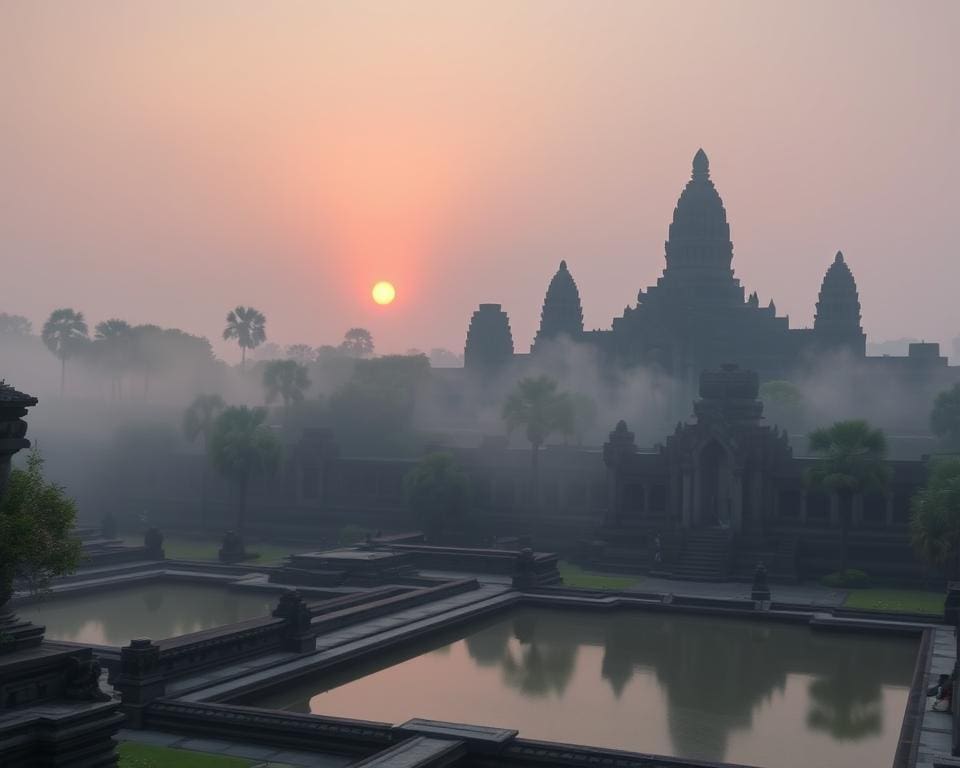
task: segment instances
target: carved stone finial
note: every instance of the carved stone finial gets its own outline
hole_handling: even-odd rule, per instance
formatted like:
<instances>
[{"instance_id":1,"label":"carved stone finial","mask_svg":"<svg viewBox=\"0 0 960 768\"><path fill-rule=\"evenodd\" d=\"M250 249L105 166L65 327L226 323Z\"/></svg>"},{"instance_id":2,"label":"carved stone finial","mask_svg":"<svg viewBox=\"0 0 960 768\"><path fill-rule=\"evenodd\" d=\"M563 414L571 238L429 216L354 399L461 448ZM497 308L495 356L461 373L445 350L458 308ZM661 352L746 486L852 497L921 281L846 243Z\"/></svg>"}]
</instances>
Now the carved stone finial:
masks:
<instances>
[{"instance_id":1,"label":"carved stone finial","mask_svg":"<svg viewBox=\"0 0 960 768\"><path fill-rule=\"evenodd\" d=\"M692 166L692 178L696 180L709 178L709 160L704 150L701 147L694 156Z\"/></svg>"}]
</instances>

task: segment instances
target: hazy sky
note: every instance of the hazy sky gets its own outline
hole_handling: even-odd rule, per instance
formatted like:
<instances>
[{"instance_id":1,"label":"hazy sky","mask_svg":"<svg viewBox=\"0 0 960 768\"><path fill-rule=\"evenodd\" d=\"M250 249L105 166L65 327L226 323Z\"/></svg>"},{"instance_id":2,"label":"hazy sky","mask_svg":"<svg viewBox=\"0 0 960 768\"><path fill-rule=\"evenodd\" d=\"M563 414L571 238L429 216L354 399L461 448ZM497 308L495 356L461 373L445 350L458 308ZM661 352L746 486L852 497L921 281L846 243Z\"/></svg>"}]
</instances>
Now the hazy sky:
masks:
<instances>
[{"instance_id":1,"label":"hazy sky","mask_svg":"<svg viewBox=\"0 0 960 768\"><path fill-rule=\"evenodd\" d=\"M54 2L7 0L0 9L0 310L25 314L37 324L57 305L82 309L93 323L111 316L178 327L217 339L230 306L250 303L266 313L272 341L336 343L349 325L369 326L383 351L442 345L461 351L469 317L480 302L501 302L509 313L518 349L528 348L546 287L561 258L566 258L581 290L587 327L603 327L661 273L668 224L697 147L704 146L731 222L736 275L799 326L810 324L821 276L840 247L859 283L866 331L875 340L906 335L946 340L960 332L958 236L960 103L960 2L701 2L458 0L420 2L183 0ZM368 293L377 278L394 281L399 299L389 308L375 308Z\"/></svg>"}]
</instances>

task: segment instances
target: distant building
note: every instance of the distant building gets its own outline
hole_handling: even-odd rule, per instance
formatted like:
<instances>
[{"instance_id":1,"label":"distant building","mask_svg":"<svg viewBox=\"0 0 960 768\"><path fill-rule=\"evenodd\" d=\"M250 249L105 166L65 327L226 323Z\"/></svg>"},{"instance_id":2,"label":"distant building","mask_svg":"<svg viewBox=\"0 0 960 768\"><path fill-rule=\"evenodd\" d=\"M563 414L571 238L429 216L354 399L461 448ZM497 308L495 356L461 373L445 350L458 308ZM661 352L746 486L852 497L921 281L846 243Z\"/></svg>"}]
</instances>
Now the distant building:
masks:
<instances>
[{"instance_id":1,"label":"distant building","mask_svg":"<svg viewBox=\"0 0 960 768\"><path fill-rule=\"evenodd\" d=\"M732 267L733 245L724 204L710 176L709 159L701 148L694 157L691 176L678 200L665 244L665 269L656 284L638 292L637 302L613 320L609 330L584 331L580 292L565 260L549 283L543 304L540 326L532 345L530 359L534 360L547 341L562 337L596 347L606 361L626 367L642 365L660 371L679 382L678 402L687 403L694 396L699 373L731 362L757 372L761 381L791 378L826 357L843 352L855 361L866 359L866 337L862 328L860 304L856 281L842 253L838 251L823 278L817 302L813 328L790 328L788 317L778 316L773 300L762 306L756 291L747 296ZM464 361L467 372L486 372L505 367L514 359L507 315L499 305L483 304L473 318L467 338ZM925 377L935 368L945 373L947 362L936 345L911 345L908 357L871 358L871 370Z\"/></svg>"}]
</instances>

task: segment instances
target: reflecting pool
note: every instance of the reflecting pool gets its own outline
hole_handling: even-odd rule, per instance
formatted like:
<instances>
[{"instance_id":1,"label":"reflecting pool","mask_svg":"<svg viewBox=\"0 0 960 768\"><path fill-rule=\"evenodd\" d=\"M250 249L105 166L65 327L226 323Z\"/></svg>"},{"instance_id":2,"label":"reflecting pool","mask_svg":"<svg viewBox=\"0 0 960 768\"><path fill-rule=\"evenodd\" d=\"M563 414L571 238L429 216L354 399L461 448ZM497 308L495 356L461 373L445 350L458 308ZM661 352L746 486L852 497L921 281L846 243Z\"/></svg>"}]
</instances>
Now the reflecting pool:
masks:
<instances>
[{"instance_id":1,"label":"reflecting pool","mask_svg":"<svg viewBox=\"0 0 960 768\"><path fill-rule=\"evenodd\" d=\"M313 677L243 701L258 706L398 723L418 717L519 729L522 737L775 768L879 766L892 764L919 646L916 639L811 630L805 625L627 611L608 613L539 609L524 609L378 658L336 676Z\"/></svg>"},{"instance_id":2,"label":"reflecting pool","mask_svg":"<svg viewBox=\"0 0 960 768\"><path fill-rule=\"evenodd\" d=\"M18 616L46 626L46 638L115 646L126 645L132 638L143 637L159 640L249 619L268 615L277 603L277 596L269 593L232 589L225 586L190 583L179 581L152 581L83 594L54 596L33 604L18 606L16 612Z\"/></svg>"}]
</instances>

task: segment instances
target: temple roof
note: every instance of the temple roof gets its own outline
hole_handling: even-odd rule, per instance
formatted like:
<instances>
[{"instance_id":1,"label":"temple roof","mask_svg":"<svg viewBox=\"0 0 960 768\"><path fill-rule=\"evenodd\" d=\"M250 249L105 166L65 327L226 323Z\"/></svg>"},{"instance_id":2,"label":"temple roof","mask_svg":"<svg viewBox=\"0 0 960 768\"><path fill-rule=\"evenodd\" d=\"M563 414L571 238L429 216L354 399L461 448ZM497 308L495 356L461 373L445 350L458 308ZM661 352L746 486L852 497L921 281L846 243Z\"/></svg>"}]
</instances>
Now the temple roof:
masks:
<instances>
[{"instance_id":1,"label":"temple roof","mask_svg":"<svg viewBox=\"0 0 960 768\"><path fill-rule=\"evenodd\" d=\"M842 252L838 250L833 261L824 276L818 298L814 323L815 330L836 334L860 336L862 332L860 325L860 306L858 292L854 276L845 261Z\"/></svg>"},{"instance_id":2,"label":"temple roof","mask_svg":"<svg viewBox=\"0 0 960 768\"><path fill-rule=\"evenodd\" d=\"M566 261L562 260L550 282L545 297L542 309L540 327L533 346L546 339L550 339L562 335L577 339L583 332L583 318L582 307L578 289L574 280L567 267Z\"/></svg>"},{"instance_id":3,"label":"temple roof","mask_svg":"<svg viewBox=\"0 0 960 768\"><path fill-rule=\"evenodd\" d=\"M825 274L822 285L822 289L826 288L847 290L856 293L857 289L854 277L849 267L846 263L841 251L837 251L835 258Z\"/></svg>"},{"instance_id":4,"label":"temple roof","mask_svg":"<svg viewBox=\"0 0 960 768\"><path fill-rule=\"evenodd\" d=\"M490 372L500 369L510 361L514 353L513 339L508 317L499 304L479 304L478 310L473 313L468 330L464 352L464 367Z\"/></svg>"},{"instance_id":5,"label":"temple roof","mask_svg":"<svg viewBox=\"0 0 960 768\"><path fill-rule=\"evenodd\" d=\"M0 380L0 404L14 404L26 407L36 405L38 401L35 397L19 391L7 384L2 380Z\"/></svg>"}]
</instances>

